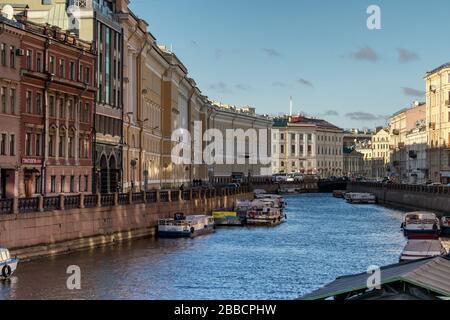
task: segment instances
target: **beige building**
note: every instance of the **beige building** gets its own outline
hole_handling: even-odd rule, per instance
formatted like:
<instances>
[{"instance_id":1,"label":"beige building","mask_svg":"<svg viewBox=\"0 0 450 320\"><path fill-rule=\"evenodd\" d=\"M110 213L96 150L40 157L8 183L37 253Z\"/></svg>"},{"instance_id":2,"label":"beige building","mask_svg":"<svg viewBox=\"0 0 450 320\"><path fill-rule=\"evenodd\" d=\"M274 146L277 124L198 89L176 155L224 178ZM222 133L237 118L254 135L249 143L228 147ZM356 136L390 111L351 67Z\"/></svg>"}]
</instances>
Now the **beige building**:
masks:
<instances>
[{"instance_id":1,"label":"beige building","mask_svg":"<svg viewBox=\"0 0 450 320\"><path fill-rule=\"evenodd\" d=\"M429 174L429 179L435 182L450 183L450 102L450 63L441 66L427 73L424 79L426 84L426 113L427 135L427 146L428 150L427 159Z\"/></svg>"},{"instance_id":2,"label":"beige building","mask_svg":"<svg viewBox=\"0 0 450 320\"><path fill-rule=\"evenodd\" d=\"M344 176L351 178L356 178L364 176L364 156L362 153L355 150L354 149L344 148L343 159L343 165L344 169L343 170Z\"/></svg>"},{"instance_id":3,"label":"beige building","mask_svg":"<svg viewBox=\"0 0 450 320\"><path fill-rule=\"evenodd\" d=\"M274 118L273 149L272 147L273 161L272 165L273 173L292 173L296 172L308 174L316 174L324 178L335 176L339 177L344 175L343 142L343 138L344 134L343 130L324 120L308 118L302 116Z\"/></svg>"},{"instance_id":4,"label":"beige building","mask_svg":"<svg viewBox=\"0 0 450 320\"><path fill-rule=\"evenodd\" d=\"M413 177L426 175L426 171L419 174L410 168L417 167L417 160L411 151L415 151L409 146L409 143L417 143L412 141L416 139L416 135L412 135L408 141L408 136L416 129L418 129L425 124L426 112L426 103L413 102L411 107L403 109L390 117L389 121L390 143L390 170L391 174L397 177L400 181L405 182L416 181ZM425 171L425 166L420 169Z\"/></svg>"},{"instance_id":5,"label":"beige building","mask_svg":"<svg viewBox=\"0 0 450 320\"><path fill-rule=\"evenodd\" d=\"M132 189L135 191L159 188L161 183L160 175L162 132L162 89L163 73L169 68L169 64L166 60L162 51L156 44L156 40L147 30L148 26L145 21L135 16L130 10L126 8L127 12L121 15L120 23L123 27L126 44L124 51L124 104L123 139L124 143L123 152L124 191Z\"/></svg>"},{"instance_id":6,"label":"beige building","mask_svg":"<svg viewBox=\"0 0 450 320\"><path fill-rule=\"evenodd\" d=\"M389 144L390 136L387 130L382 128L378 128L376 132L372 137L370 141L361 142L357 145L355 150L363 155L363 176L367 178L380 180L384 178L388 175L390 154L389 150L390 150Z\"/></svg>"},{"instance_id":7,"label":"beige building","mask_svg":"<svg viewBox=\"0 0 450 320\"><path fill-rule=\"evenodd\" d=\"M270 156L272 120L265 116L259 115L255 113L255 109L250 107L238 108L235 106L222 104L215 102L210 102L208 117L208 128L218 129L226 140L227 130L243 129L244 133L248 133L248 130L255 129L257 133L257 150L258 159L254 159L250 150L250 139L244 135L237 135L233 144L234 150L228 150L225 139L223 146L223 155L217 155L223 157L223 164L210 165L208 171L210 182L219 177L262 177L271 175L271 169ZM237 150L237 143L242 143L245 147L245 151L241 151ZM261 139L261 134L265 134L265 141Z\"/></svg>"}]
</instances>

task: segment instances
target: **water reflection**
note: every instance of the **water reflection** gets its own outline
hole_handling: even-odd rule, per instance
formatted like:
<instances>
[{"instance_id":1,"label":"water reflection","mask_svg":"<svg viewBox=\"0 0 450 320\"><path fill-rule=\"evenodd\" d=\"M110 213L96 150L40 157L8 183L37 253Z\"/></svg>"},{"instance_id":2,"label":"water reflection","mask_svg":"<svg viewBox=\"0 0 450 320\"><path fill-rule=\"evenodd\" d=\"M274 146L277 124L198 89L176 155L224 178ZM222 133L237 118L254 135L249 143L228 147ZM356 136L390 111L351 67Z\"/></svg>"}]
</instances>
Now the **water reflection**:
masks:
<instances>
[{"instance_id":1,"label":"water reflection","mask_svg":"<svg viewBox=\"0 0 450 320\"><path fill-rule=\"evenodd\" d=\"M405 241L399 228L404 213L398 211L376 206L353 206L327 195L314 194L288 197L288 222L276 228L242 228L220 229L215 234L193 239L146 239L20 264L16 275L8 282L0 283L0 299L293 299L314 289L344 274L365 271L369 265L383 265L397 262ZM72 291L66 289L66 268L71 265L81 266L82 290Z\"/></svg>"}]
</instances>

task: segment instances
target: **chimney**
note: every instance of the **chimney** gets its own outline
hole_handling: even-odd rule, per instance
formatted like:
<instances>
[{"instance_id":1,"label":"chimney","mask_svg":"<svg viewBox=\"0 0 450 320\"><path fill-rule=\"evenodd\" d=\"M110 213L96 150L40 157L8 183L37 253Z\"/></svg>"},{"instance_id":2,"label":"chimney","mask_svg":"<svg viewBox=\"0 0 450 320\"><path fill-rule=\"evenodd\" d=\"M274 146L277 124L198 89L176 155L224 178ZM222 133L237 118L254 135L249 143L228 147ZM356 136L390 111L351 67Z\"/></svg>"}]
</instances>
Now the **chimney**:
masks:
<instances>
[{"instance_id":1,"label":"chimney","mask_svg":"<svg viewBox=\"0 0 450 320\"><path fill-rule=\"evenodd\" d=\"M290 100L290 108L289 115L292 116L293 112L293 100L291 95Z\"/></svg>"}]
</instances>

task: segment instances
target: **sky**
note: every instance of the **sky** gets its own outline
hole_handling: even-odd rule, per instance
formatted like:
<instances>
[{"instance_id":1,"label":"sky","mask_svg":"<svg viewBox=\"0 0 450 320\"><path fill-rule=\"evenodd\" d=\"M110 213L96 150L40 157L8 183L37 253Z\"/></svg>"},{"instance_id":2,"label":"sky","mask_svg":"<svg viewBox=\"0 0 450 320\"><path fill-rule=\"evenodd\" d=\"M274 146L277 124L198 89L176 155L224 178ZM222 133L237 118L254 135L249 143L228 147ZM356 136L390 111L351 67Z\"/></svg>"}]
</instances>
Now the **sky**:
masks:
<instances>
[{"instance_id":1,"label":"sky","mask_svg":"<svg viewBox=\"0 0 450 320\"><path fill-rule=\"evenodd\" d=\"M250 105L256 108L258 113L276 115L289 113L289 97L293 98L294 112L325 119L343 128L373 128L385 124L388 116L412 104L414 100L425 101L425 84L423 78L427 72L450 61L450 0L425 1L421 0L226 0L131 0L130 6L134 13L149 22L149 30L157 39L158 43L167 45L183 62L203 94L214 100L239 106ZM381 10L381 30L371 30L367 29L367 8L371 5L378 5Z\"/></svg>"}]
</instances>

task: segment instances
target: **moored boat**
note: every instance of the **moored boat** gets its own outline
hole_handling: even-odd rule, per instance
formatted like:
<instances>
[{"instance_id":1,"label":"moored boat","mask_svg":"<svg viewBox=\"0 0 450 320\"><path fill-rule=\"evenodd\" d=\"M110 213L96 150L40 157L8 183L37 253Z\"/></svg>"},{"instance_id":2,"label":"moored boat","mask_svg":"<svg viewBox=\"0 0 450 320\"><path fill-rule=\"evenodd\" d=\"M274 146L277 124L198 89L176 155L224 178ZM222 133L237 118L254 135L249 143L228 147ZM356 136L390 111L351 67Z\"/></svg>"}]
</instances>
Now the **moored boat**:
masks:
<instances>
[{"instance_id":1,"label":"moored boat","mask_svg":"<svg viewBox=\"0 0 450 320\"><path fill-rule=\"evenodd\" d=\"M281 208L277 207L275 199L260 199L252 202L252 207L247 213L247 217L246 221L247 225L262 226L272 226L277 225L285 221L285 217Z\"/></svg>"},{"instance_id":2,"label":"moored boat","mask_svg":"<svg viewBox=\"0 0 450 320\"><path fill-rule=\"evenodd\" d=\"M441 218L441 234L445 236L449 236L450 234L450 216L445 216Z\"/></svg>"},{"instance_id":3,"label":"moored boat","mask_svg":"<svg viewBox=\"0 0 450 320\"><path fill-rule=\"evenodd\" d=\"M357 204L374 204L378 201L375 195L370 193L346 193L344 197L348 203Z\"/></svg>"},{"instance_id":4,"label":"moored boat","mask_svg":"<svg viewBox=\"0 0 450 320\"><path fill-rule=\"evenodd\" d=\"M436 214L428 212L413 212L407 214L403 223L402 228L405 236L411 239L435 239L439 238L440 232L440 222L436 215Z\"/></svg>"},{"instance_id":5,"label":"moored boat","mask_svg":"<svg viewBox=\"0 0 450 320\"><path fill-rule=\"evenodd\" d=\"M334 190L333 193L333 197L338 198L344 198L344 197L346 193L346 191L344 190Z\"/></svg>"},{"instance_id":6,"label":"moored boat","mask_svg":"<svg viewBox=\"0 0 450 320\"><path fill-rule=\"evenodd\" d=\"M158 222L158 236L161 237L194 237L214 232L214 219L212 216L200 215L195 215L185 216L180 213L175 215L175 219L163 219Z\"/></svg>"},{"instance_id":7,"label":"moored boat","mask_svg":"<svg viewBox=\"0 0 450 320\"><path fill-rule=\"evenodd\" d=\"M0 279L5 280L5 279L9 279L13 274L16 271L19 260L14 258L11 258L9 250L4 248L0 248Z\"/></svg>"},{"instance_id":8,"label":"moored boat","mask_svg":"<svg viewBox=\"0 0 450 320\"><path fill-rule=\"evenodd\" d=\"M446 251L442 244L440 240L430 240L422 239L424 240L417 239L409 240L402 253L400 258L400 262L403 262L416 260L434 257L444 255L446 254Z\"/></svg>"},{"instance_id":9,"label":"moored boat","mask_svg":"<svg viewBox=\"0 0 450 320\"><path fill-rule=\"evenodd\" d=\"M257 195L256 199L259 200L263 200L272 201L274 206L275 207L280 209L283 210L286 208L286 203L283 196L279 195L271 194L260 194L262 195Z\"/></svg>"},{"instance_id":10,"label":"moored boat","mask_svg":"<svg viewBox=\"0 0 450 320\"><path fill-rule=\"evenodd\" d=\"M244 224L245 219L241 218L241 216L235 211L217 211L212 213L214 220L216 226L243 226Z\"/></svg>"}]
</instances>

